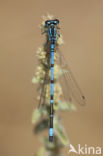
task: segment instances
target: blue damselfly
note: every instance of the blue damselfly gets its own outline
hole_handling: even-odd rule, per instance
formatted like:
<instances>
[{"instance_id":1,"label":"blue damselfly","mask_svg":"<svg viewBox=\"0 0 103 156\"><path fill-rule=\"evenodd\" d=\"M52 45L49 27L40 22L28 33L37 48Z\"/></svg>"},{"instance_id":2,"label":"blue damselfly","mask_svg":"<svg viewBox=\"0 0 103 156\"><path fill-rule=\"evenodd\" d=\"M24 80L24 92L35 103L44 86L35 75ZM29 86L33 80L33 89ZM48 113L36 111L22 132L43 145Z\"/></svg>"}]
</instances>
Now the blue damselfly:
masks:
<instances>
[{"instance_id":1,"label":"blue damselfly","mask_svg":"<svg viewBox=\"0 0 103 156\"><path fill-rule=\"evenodd\" d=\"M46 68L45 74L42 85L39 87L41 87L41 91L39 103L39 108L41 104L45 104L46 102L46 96L47 88L47 84L50 84L51 88L50 86L50 117L49 134L49 140L52 141L53 141L53 112L54 94L54 87L55 83L54 82L56 81L54 77L54 68L55 64L54 55L56 52L58 57L57 61L61 69L62 76L59 77L58 80L60 83L60 84L62 87L64 97L67 101L72 102L72 100L75 100L78 104L83 105L85 105L85 98L78 84L73 75L69 66L66 62L66 60L64 56L60 50L58 49L57 38L58 36L59 38L59 34L58 30L61 29L58 27L59 23L59 20L57 19L53 19L55 20L49 20L45 21L45 27L46 31L42 33L44 33L46 32L47 41L45 45L44 46L44 51L46 51L46 61L48 62L44 62L44 65ZM51 71L51 75L49 77L49 71ZM49 49L48 51L46 50Z\"/></svg>"}]
</instances>

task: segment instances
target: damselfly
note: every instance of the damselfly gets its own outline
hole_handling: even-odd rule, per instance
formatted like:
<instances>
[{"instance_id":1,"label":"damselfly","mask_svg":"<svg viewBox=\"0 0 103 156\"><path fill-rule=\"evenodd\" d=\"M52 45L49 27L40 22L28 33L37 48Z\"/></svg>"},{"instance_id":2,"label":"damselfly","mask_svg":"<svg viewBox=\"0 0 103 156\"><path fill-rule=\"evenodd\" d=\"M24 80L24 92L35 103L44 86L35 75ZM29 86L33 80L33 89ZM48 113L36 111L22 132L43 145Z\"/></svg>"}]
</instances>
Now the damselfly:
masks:
<instances>
[{"instance_id":1,"label":"damselfly","mask_svg":"<svg viewBox=\"0 0 103 156\"><path fill-rule=\"evenodd\" d=\"M40 96L39 107L41 103L44 104L46 103L46 94L47 90L46 85L50 83L50 108L50 118L49 135L49 140L52 141L53 141L53 112L54 94L54 87L55 83L54 83L56 80L54 76L55 58L54 59L55 53L57 53L58 59L58 64L59 64L61 68L61 72L64 74L58 79L57 79L62 87L63 93L64 93L64 97L67 101L72 102L72 100L74 100L81 105L84 105L85 103L85 98L81 90L72 73L70 69L70 68L66 62L66 60L62 53L58 48L57 39L58 36L59 38L59 31L58 33L59 27L58 28L59 20L57 19L53 19L55 20L49 20L45 21L45 25L47 41L45 45L44 46L44 51L46 51L46 62L44 62L44 66L46 67L46 70L42 85L41 90L41 94ZM51 71L50 77L49 75L49 71ZM46 50L49 49L48 51Z\"/></svg>"}]
</instances>

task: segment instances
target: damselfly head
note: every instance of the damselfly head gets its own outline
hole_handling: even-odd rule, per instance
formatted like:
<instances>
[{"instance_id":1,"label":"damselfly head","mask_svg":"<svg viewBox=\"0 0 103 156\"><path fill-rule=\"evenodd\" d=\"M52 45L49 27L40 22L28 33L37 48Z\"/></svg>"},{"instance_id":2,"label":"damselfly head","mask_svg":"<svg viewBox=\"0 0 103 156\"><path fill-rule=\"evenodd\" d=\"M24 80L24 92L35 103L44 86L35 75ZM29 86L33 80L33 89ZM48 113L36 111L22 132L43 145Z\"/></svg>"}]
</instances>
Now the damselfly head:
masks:
<instances>
[{"instance_id":1,"label":"damselfly head","mask_svg":"<svg viewBox=\"0 0 103 156\"><path fill-rule=\"evenodd\" d=\"M53 20L49 20L45 21L45 26L47 27L51 25L52 23L52 25L56 25L59 24L59 20L57 19Z\"/></svg>"}]
</instances>

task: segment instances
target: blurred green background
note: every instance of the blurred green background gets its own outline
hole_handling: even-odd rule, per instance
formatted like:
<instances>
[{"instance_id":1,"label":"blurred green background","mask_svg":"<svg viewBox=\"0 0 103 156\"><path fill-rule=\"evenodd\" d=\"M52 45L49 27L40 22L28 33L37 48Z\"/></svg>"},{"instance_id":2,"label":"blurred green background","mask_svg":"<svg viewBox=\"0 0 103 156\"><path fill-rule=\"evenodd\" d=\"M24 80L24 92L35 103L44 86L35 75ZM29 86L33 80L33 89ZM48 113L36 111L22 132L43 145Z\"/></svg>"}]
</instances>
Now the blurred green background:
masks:
<instances>
[{"instance_id":1,"label":"blurred green background","mask_svg":"<svg viewBox=\"0 0 103 156\"><path fill-rule=\"evenodd\" d=\"M42 20L41 16L47 12L54 15L60 20L61 33L63 34L63 38L65 42L64 46L61 46L62 53L66 58L75 76L87 99L87 103L86 107L80 107L76 104L77 112L73 112L61 114L63 121L65 127L71 143L75 146L78 144L85 145L83 144L98 146L96 145L103 147L103 77L103 0L96 1L98 0L59 0L61 1L54 0L50 1L46 0L42 1L42 0L18 0L3 1L1 0L0 3L0 155L4 156L8 155L9 156L33 156L35 152L36 152L40 145L39 136L33 134L33 126L31 122L32 114L33 110L38 105L34 98L37 96L36 87L32 85L31 81L33 76L35 72L35 68L37 64L37 60L35 56L37 48L44 42L45 38L46 37L42 36L40 30L38 26ZM64 154L68 155L67 151L68 150L64 149ZM48 135L48 131L41 134L41 135L45 134Z\"/></svg>"}]
</instances>

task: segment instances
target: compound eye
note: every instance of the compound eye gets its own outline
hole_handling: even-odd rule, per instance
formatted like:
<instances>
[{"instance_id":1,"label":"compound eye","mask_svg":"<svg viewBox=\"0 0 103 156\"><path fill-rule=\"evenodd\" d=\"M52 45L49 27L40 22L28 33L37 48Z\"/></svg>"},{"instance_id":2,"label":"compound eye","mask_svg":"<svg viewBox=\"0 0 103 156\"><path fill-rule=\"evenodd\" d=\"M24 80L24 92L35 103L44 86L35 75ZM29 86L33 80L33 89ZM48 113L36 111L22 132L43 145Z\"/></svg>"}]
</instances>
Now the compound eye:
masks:
<instances>
[{"instance_id":1,"label":"compound eye","mask_svg":"<svg viewBox=\"0 0 103 156\"><path fill-rule=\"evenodd\" d=\"M59 24L59 20L57 19L56 18L56 23Z\"/></svg>"},{"instance_id":2,"label":"compound eye","mask_svg":"<svg viewBox=\"0 0 103 156\"><path fill-rule=\"evenodd\" d=\"M50 21L47 20L45 23L46 26L50 25Z\"/></svg>"},{"instance_id":3,"label":"compound eye","mask_svg":"<svg viewBox=\"0 0 103 156\"><path fill-rule=\"evenodd\" d=\"M59 24L59 20L56 19L52 22L55 24Z\"/></svg>"},{"instance_id":4,"label":"compound eye","mask_svg":"<svg viewBox=\"0 0 103 156\"><path fill-rule=\"evenodd\" d=\"M50 21L46 22L49 24L47 25L50 25Z\"/></svg>"},{"instance_id":5,"label":"compound eye","mask_svg":"<svg viewBox=\"0 0 103 156\"><path fill-rule=\"evenodd\" d=\"M57 24L57 21L53 21L53 24Z\"/></svg>"}]
</instances>

